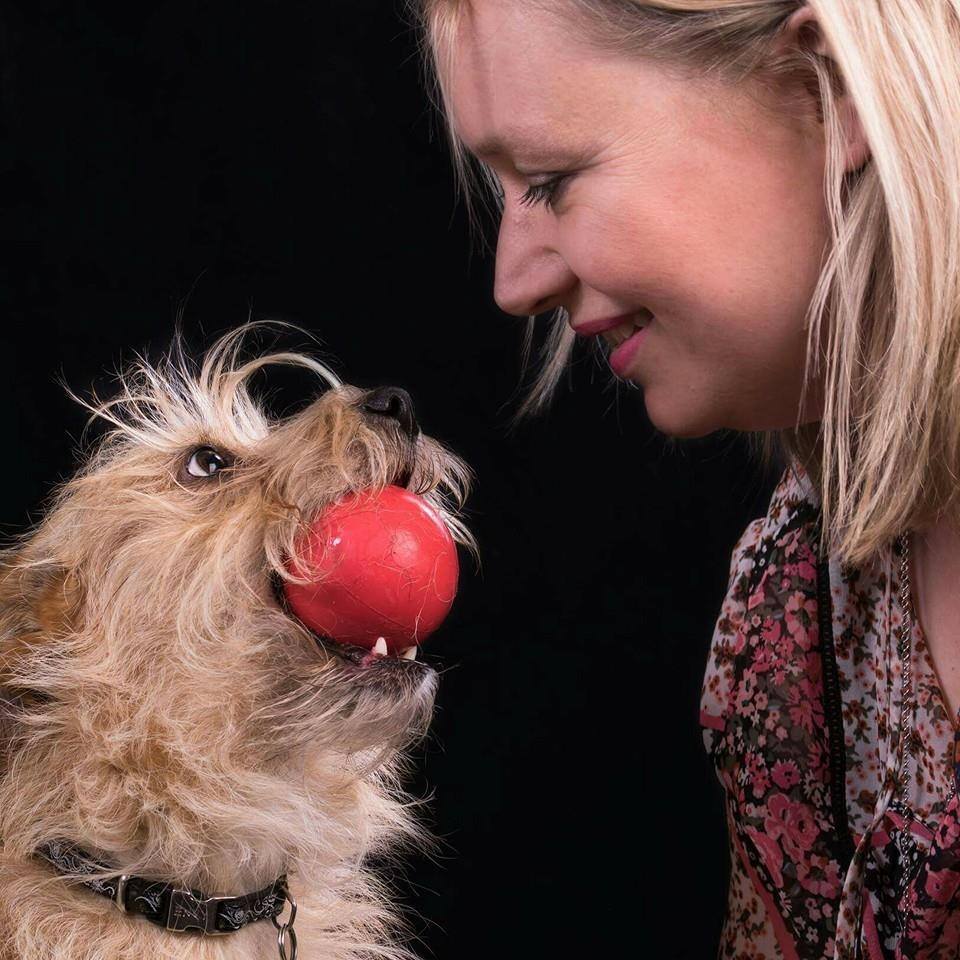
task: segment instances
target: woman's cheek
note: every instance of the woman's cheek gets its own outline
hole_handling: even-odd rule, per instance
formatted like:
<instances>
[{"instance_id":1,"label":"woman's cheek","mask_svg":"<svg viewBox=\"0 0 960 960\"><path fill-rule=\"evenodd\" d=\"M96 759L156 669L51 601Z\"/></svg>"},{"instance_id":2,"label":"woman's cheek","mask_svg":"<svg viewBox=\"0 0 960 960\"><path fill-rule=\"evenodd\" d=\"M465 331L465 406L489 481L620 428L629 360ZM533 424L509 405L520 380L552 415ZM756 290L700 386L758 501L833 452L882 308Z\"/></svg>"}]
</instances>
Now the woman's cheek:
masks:
<instances>
[{"instance_id":1,"label":"woman's cheek","mask_svg":"<svg viewBox=\"0 0 960 960\"><path fill-rule=\"evenodd\" d=\"M595 205L584 204L572 209L562 222L562 253L569 267L582 283L612 296L624 293L633 285L629 281L637 276L637 254L639 250L637 238Z\"/></svg>"}]
</instances>

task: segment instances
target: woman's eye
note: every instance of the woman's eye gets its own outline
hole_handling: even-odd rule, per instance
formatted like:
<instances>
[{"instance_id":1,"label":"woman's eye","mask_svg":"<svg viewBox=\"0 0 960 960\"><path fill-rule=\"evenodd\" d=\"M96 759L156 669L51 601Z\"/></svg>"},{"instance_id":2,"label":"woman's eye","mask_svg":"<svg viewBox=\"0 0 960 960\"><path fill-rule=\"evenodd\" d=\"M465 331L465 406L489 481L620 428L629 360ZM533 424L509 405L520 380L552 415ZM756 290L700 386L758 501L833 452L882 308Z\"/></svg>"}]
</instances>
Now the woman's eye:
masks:
<instances>
[{"instance_id":1,"label":"woman's eye","mask_svg":"<svg viewBox=\"0 0 960 960\"><path fill-rule=\"evenodd\" d=\"M562 175L539 184L532 184L520 199L520 203L526 205L533 205L542 201L546 207L550 208L563 182L568 179L568 175Z\"/></svg>"},{"instance_id":2,"label":"woman's eye","mask_svg":"<svg viewBox=\"0 0 960 960\"><path fill-rule=\"evenodd\" d=\"M203 447L196 450L191 454L186 464L186 471L191 476L201 478L209 478L229 466L228 458L211 447Z\"/></svg>"}]
</instances>

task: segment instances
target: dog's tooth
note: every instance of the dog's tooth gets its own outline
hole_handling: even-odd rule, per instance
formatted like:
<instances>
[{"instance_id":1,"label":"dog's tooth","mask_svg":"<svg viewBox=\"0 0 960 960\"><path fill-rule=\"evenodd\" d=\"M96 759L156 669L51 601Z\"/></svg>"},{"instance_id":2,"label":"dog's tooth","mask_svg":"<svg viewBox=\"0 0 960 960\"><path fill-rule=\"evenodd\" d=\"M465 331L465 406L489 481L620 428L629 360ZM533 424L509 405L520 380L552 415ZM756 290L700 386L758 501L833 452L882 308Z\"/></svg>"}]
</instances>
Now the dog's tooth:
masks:
<instances>
[{"instance_id":1,"label":"dog's tooth","mask_svg":"<svg viewBox=\"0 0 960 960\"><path fill-rule=\"evenodd\" d=\"M377 653L386 656L388 653L387 643L384 637L379 637L376 642L373 649Z\"/></svg>"},{"instance_id":2,"label":"dog's tooth","mask_svg":"<svg viewBox=\"0 0 960 960\"><path fill-rule=\"evenodd\" d=\"M413 645L402 652L401 656L405 659L416 659L417 655L417 646Z\"/></svg>"}]
</instances>

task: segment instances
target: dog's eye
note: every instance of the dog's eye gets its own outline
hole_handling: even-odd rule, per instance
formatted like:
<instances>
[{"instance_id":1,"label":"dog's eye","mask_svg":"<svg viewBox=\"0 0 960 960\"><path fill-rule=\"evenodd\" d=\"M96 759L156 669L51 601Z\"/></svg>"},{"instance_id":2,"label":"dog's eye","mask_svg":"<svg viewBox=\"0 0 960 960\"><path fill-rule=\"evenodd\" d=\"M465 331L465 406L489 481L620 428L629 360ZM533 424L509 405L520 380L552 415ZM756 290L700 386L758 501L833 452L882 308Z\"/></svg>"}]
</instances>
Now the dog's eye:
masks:
<instances>
[{"instance_id":1,"label":"dog's eye","mask_svg":"<svg viewBox=\"0 0 960 960\"><path fill-rule=\"evenodd\" d=\"M201 478L207 478L212 476L229 466L229 462L227 458L212 447L205 447L194 450L186 464L186 471L191 476Z\"/></svg>"}]
</instances>

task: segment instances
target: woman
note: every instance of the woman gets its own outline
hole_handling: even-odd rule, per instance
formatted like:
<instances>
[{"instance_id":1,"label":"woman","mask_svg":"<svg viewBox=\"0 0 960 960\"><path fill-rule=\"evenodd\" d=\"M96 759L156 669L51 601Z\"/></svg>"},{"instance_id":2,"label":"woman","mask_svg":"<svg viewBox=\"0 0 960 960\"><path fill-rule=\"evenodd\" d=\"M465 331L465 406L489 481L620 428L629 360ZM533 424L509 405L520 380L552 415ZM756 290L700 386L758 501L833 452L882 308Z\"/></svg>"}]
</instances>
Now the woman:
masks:
<instances>
[{"instance_id":1,"label":"woman","mask_svg":"<svg viewBox=\"0 0 960 960\"><path fill-rule=\"evenodd\" d=\"M524 412L545 405L578 334L613 348L608 361L615 376L640 388L652 423L668 437L697 437L725 427L746 433L768 461L781 456L785 469L766 516L751 523L732 553L729 591L719 618L703 687L701 724L725 794L733 870L720 954L725 957L955 957L960 946L960 808L957 799L960 686L960 537L954 522L960 485L960 112L960 0L509 0L419 0L414 4L436 101L445 115L457 168L465 187L492 186L500 214L494 297L506 312L530 317L556 310L545 363Z\"/></svg>"}]
</instances>

